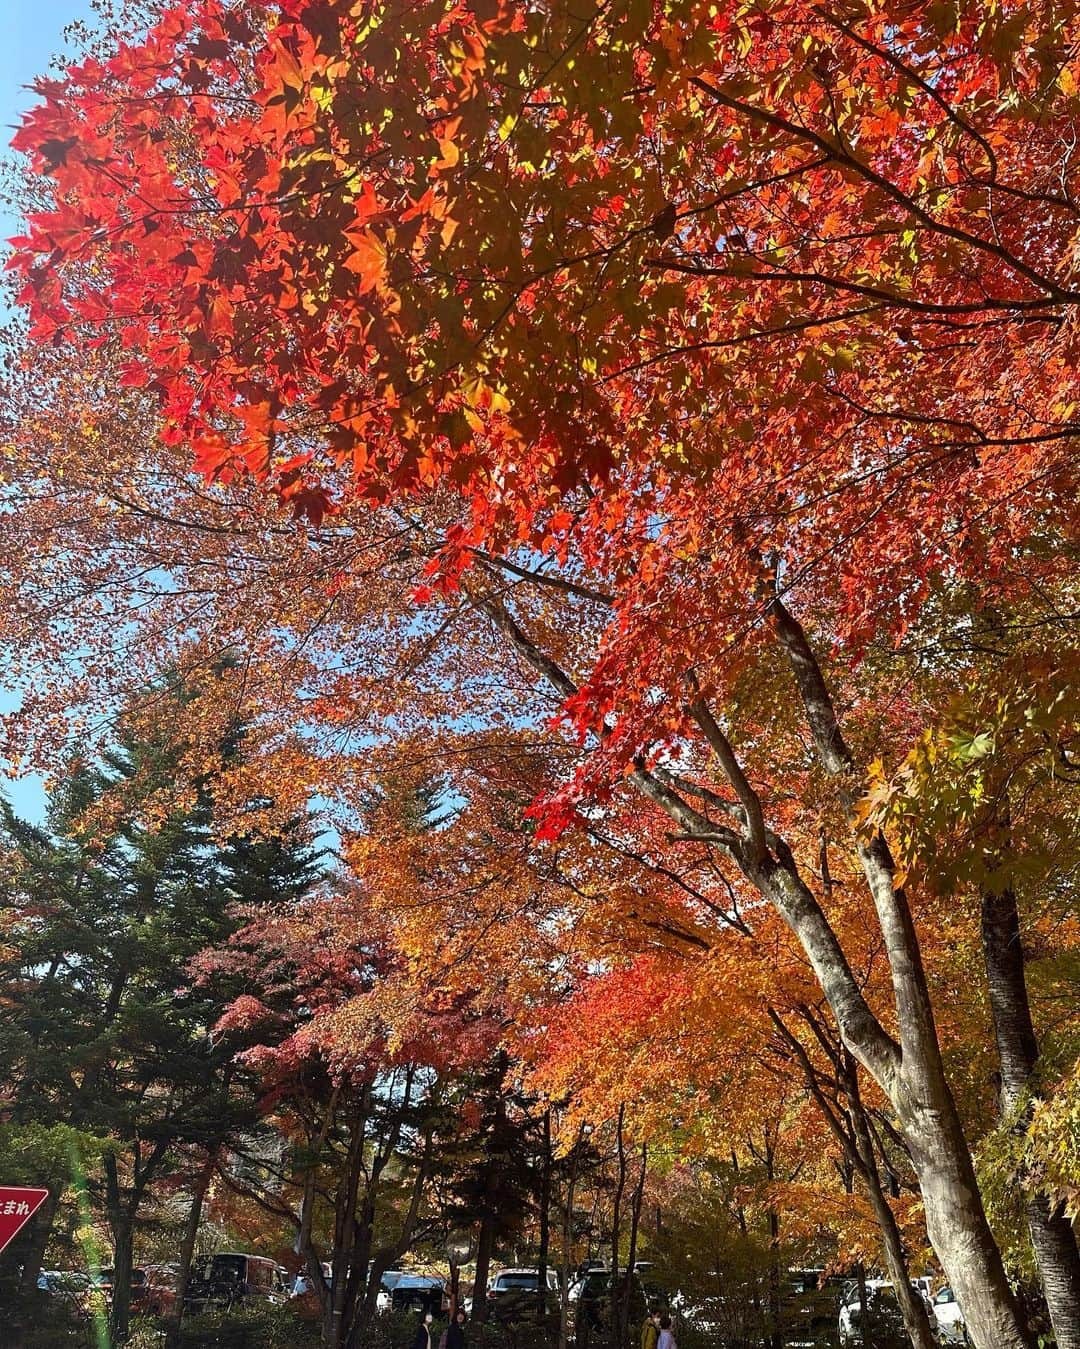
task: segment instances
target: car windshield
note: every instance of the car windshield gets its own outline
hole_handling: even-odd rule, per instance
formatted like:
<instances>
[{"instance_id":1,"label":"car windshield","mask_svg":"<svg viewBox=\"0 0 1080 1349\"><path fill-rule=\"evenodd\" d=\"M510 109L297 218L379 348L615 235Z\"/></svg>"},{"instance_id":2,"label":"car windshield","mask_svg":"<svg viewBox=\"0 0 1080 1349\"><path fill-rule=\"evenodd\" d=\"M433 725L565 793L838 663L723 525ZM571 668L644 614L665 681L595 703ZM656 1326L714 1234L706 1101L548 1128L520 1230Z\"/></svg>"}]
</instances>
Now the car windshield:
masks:
<instances>
[{"instance_id":1,"label":"car windshield","mask_svg":"<svg viewBox=\"0 0 1080 1349\"><path fill-rule=\"evenodd\" d=\"M47 1285L51 1288L60 1291L81 1291L91 1287L91 1281L89 1276L80 1272L71 1271L46 1274Z\"/></svg>"},{"instance_id":2,"label":"car windshield","mask_svg":"<svg viewBox=\"0 0 1080 1349\"><path fill-rule=\"evenodd\" d=\"M786 1287L789 1292L799 1294L811 1293L819 1291L820 1283L820 1275L818 1271L793 1271L789 1274Z\"/></svg>"},{"instance_id":3,"label":"car windshield","mask_svg":"<svg viewBox=\"0 0 1080 1349\"><path fill-rule=\"evenodd\" d=\"M496 1287L501 1290L520 1289L536 1290L539 1286L539 1277L538 1273L525 1272L527 1273L500 1274L496 1280Z\"/></svg>"},{"instance_id":4,"label":"car windshield","mask_svg":"<svg viewBox=\"0 0 1080 1349\"><path fill-rule=\"evenodd\" d=\"M214 1283L239 1283L244 1281L246 1273L246 1258L240 1255L223 1255L219 1254L203 1262L200 1271L200 1277L206 1281Z\"/></svg>"},{"instance_id":5,"label":"car windshield","mask_svg":"<svg viewBox=\"0 0 1080 1349\"><path fill-rule=\"evenodd\" d=\"M890 1287L880 1287L867 1290L867 1304L871 1314L890 1316L894 1314L899 1315L899 1306L894 1288ZM854 1308L857 1314L859 1310L858 1294L856 1294Z\"/></svg>"}]
</instances>

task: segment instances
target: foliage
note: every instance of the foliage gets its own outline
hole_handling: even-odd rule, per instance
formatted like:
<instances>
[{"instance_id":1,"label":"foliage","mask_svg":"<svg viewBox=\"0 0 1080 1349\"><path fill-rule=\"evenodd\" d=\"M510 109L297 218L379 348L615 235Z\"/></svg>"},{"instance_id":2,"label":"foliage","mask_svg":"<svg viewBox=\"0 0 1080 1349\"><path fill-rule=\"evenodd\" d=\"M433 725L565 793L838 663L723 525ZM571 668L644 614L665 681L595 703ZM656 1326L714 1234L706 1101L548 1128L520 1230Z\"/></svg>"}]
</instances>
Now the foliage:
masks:
<instances>
[{"instance_id":1,"label":"foliage","mask_svg":"<svg viewBox=\"0 0 1080 1349\"><path fill-rule=\"evenodd\" d=\"M320 1342L316 1323L298 1316L294 1307L289 1304L278 1306L267 1303L234 1309L228 1312L187 1318L183 1326L180 1343L181 1349L201 1349L212 1346L216 1349L316 1349Z\"/></svg>"},{"instance_id":2,"label":"foliage","mask_svg":"<svg viewBox=\"0 0 1080 1349\"><path fill-rule=\"evenodd\" d=\"M180 759L196 778L218 762L228 717L250 723L247 763L221 773L221 802L268 801L267 819L322 793L338 805L343 857L381 921L372 987L343 987L368 965L370 935L338 907L327 930L305 910L251 942L279 983L231 1003L225 1026L275 1028L255 1055L272 1072L317 1063L321 1098L361 1060L404 1054L444 1019L452 1046L505 1039L575 1126L609 1121L640 1088L635 1137L705 1151L712 1111L823 1165L803 1185L826 1212L841 1193L821 1121L851 1119L852 1077L827 1100L813 1089L854 1057L897 1212L911 1212L920 1180L952 1176L922 1194L931 1237L987 1339L1015 1320L970 1163L995 1101L982 985L971 977L981 894L1014 885L1026 928L1053 958L1032 971L1043 1029L1075 941L1076 281L1078 50L1070 6L915 1L898 14L857 2L839 16L804 1L601 5L309 0L196 5L123 17L84 61L47 84L17 138L33 169L35 203L12 263L32 325L12 387L10 528L0 563L21 599L5 622L23 683L56 647L79 650L73 674L29 693L12 741L40 758L65 737L74 704L99 712L131 678L175 664L200 686L223 648L242 655L176 722ZM450 810L423 839L380 805L436 775ZM1046 1065L1068 1102L1075 1047L1071 1008ZM329 954L315 971L295 953L316 932ZM781 1210L771 1174L765 1221Z\"/></svg>"}]
</instances>

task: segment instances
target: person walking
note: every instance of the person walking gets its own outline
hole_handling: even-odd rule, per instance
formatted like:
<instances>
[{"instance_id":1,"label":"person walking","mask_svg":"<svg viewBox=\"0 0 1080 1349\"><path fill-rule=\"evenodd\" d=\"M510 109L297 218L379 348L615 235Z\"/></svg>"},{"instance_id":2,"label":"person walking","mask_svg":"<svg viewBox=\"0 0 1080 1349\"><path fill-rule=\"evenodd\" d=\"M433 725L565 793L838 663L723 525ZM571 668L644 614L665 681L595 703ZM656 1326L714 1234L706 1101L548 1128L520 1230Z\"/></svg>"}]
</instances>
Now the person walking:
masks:
<instances>
[{"instance_id":1,"label":"person walking","mask_svg":"<svg viewBox=\"0 0 1080 1349\"><path fill-rule=\"evenodd\" d=\"M459 1308L447 1330L445 1349L467 1349L467 1343L465 1331L466 1315L465 1311Z\"/></svg>"},{"instance_id":2,"label":"person walking","mask_svg":"<svg viewBox=\"0 0 1080 1349\"><path fill-rule=\"evenodd\" d=\"M433 1316L429 1311L424 1316L418 1328L413 1343L412 1349L436 1349L432 1337L432 1330Z\"/></svg>"},{"instance_id":3,"label":"person walking","mask_svg":"<svg viewBox=\"0 0 1080 1349\"><path fill-rule=\"evenodd\" d=\"M659 1327L659 1335L656 1349L677 1349L677 1343L672 1330L672 1318L666 1314L660 1318Z\"/></svg>"},{"instance_id":4,"label":"person walking","mask_svg":"<svg viewBox=\"0 0 1080 1349\"><path fill-rule=\"evenodd\" d=\"M642 1326L640 1338L640 1349L658 1349L660 1310L654 1306L650 1310Z\"/></svg>"}]
</instances>

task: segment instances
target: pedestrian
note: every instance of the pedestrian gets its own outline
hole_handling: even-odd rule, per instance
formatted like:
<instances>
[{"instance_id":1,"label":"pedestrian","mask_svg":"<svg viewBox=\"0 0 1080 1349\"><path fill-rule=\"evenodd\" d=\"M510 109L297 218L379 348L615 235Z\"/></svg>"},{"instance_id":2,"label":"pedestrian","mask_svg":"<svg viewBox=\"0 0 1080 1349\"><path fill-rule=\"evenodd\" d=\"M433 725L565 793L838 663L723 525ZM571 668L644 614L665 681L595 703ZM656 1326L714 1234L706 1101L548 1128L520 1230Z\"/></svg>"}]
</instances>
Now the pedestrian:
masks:
<instances>
[{"instance_id":1,"label":"pedestrian","mask_svg":"<svg viewBox=\"0 0 1080 1349\"><path fill-rule=\"evenodd\" d=\"M660 1312L658 1307L652 1306L648 1315L643 1323L640 1338L640 1349L658 1349Z\"/></svg>"},{"instance_id":2,"label":"pedestrian","mask_svg":"<svg viewBox=\"0 0 1080 1349\"><path fill-rule=\"evenodd\" d=\"M416 1336L413 1343L412 1349L436 1349L432 1338L432 1329L433 1317L431 1313L427 1311L418 1327Z\"/></svg>"},{"instance_id":3,"label":"pedestrian","mask_svg":"<svg viewBox=\"0 0 1080 1349\"><path fill-rule=\"evenodd\" d=\"M660 1318L659 1327L660 1325L657 1349L677 1349L677 1344L672 1329L672 1318L666 1314Z\"/></svg>"},{"instance_id":4,"label":"pedestrian","mask_svg":"<svg viewBox=\"0 0 1080 1349\"><path fill-rule=\"evenodd\" d=\"M466 1314L464 1309L459 1308L456 1312L452 1322L447 1330L445 1349L466 1349L467 1344L465 1332Z\"/></svg>"}]
</instances>

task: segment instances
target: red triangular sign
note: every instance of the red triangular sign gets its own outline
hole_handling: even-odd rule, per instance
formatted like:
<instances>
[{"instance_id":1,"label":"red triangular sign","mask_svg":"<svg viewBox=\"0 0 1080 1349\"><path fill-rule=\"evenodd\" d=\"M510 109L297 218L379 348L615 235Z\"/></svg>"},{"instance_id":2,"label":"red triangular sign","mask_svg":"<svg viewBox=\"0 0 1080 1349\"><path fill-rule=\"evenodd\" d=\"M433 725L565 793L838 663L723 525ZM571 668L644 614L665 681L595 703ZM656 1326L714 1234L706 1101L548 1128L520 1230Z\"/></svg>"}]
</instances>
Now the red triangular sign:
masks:
<instances>
[{"instance_id":1,"label":"red triangular sign","mask_svg":"<svg viewBox=\"0 0 1080 1349\"><path fill-rule=\"evenodd\" d=\"M50 1191L46 1189L0 1186L0 1252L9 1244L45 1201Z\"/></svg>"}]
</instances>

